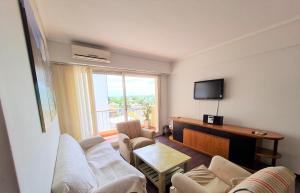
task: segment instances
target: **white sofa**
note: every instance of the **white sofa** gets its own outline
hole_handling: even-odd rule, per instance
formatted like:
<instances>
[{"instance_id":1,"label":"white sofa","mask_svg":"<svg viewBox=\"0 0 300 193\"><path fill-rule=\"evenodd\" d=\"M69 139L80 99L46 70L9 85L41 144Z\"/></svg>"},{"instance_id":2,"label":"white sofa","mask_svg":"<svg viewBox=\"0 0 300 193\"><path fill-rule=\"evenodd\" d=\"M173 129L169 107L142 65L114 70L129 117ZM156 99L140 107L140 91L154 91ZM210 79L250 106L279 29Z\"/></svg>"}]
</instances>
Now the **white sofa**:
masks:
<instances>
[{"instance_id":1,"label":"white sofa","mask_svg":"<svg viewBox=\"0 0 300 193\"><path fill-rule=\"evenodd\" d=\"M60 136L60 140L52 187L52 193L129 193L133 192L142 193L146 193L146 180L144 175L124 160L116 150L114 150L110 144L100 137L96 137L84 140L79 143L69 135L65 134Z\"/></svg>"}]
</instances>

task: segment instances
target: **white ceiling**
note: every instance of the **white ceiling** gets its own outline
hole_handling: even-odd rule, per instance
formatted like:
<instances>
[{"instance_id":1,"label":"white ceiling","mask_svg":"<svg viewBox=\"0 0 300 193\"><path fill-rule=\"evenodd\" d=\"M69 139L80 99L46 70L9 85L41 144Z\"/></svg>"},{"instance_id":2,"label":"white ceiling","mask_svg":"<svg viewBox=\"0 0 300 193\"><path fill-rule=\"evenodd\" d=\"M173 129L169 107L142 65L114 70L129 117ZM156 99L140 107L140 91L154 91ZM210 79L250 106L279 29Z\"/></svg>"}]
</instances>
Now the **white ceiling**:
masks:
<instances>
[{"instance_id":1,"label":"white ceiling","mask_svg":"<svg viewBox=\"0 0 300 193\"><path fill-rule=\"evenodd\" d=\"M124 49L166 58L176 60L199 51L204 50L233 39L259 30L286 20L300 16L300 0L36 0L36 2L48 39L62 42L79 41L86 42L108 46L112 48Z\"/></svg>"}]
</instances>

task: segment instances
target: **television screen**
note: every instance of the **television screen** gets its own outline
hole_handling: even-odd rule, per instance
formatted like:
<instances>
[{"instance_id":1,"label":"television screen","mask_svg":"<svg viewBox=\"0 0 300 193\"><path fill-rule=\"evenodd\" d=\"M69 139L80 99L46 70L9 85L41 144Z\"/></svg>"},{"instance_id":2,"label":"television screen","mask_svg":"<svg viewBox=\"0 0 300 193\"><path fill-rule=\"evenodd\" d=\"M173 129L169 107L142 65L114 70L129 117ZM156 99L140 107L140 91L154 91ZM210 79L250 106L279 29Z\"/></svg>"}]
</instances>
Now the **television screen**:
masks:
<instances>
[{"instance_id":1,"label":"television screen","mask_svg":"<svg viewBox=\"0 0 300 193\"><path fill-rule=\"evenodd\" d=\"M194 99L222 99L223 97L224 79L217 79L213 80L199 81L194 83Z\"/></svg>"}]
</instances>

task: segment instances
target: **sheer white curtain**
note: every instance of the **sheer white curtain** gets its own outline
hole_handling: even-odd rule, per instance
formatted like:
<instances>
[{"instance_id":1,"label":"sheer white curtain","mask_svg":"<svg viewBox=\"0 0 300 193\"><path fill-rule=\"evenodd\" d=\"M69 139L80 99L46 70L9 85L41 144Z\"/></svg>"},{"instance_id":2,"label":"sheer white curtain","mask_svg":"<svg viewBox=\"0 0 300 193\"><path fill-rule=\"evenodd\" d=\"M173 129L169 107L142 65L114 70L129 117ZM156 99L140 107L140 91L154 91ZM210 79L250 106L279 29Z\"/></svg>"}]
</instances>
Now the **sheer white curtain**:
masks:
<instances>
[{"instance_id":1,"label":"sheer white curtain","mask_svg":"<svg viewBox=\"0 0 300 193\"><path fill-rule=\"evenodd\" d=\"M60 125L61 133L67 133L71 135L78 140L86 138L92 136L96 134L96 118L94 101L92 71L91 67L83 66L69 65L53 64L53 75L55 92L57 104L58 113Z\"/></svg>"}]
</instances>

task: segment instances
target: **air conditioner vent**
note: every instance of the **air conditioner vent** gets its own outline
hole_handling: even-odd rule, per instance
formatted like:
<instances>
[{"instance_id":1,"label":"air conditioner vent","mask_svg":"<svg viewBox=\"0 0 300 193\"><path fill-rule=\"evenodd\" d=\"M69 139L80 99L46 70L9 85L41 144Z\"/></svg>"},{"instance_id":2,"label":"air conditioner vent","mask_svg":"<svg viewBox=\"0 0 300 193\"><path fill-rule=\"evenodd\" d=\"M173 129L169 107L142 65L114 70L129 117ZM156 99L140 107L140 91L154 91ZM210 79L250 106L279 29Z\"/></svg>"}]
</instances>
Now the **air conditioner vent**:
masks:
<instances>
[{"instance_id":1,"label":"air conditioner vent","mask_svg":"<svg viewBox=\"0 0 300 193\"><path fill-rule=\"evenodd\" d=\"M111 55L111 53L110 52L106 50L89 47L85 46L77 45L72 44L72 57L75 59L85 60L88 61L101 62L110 63Z\"/></svg>"}]
</instances>

